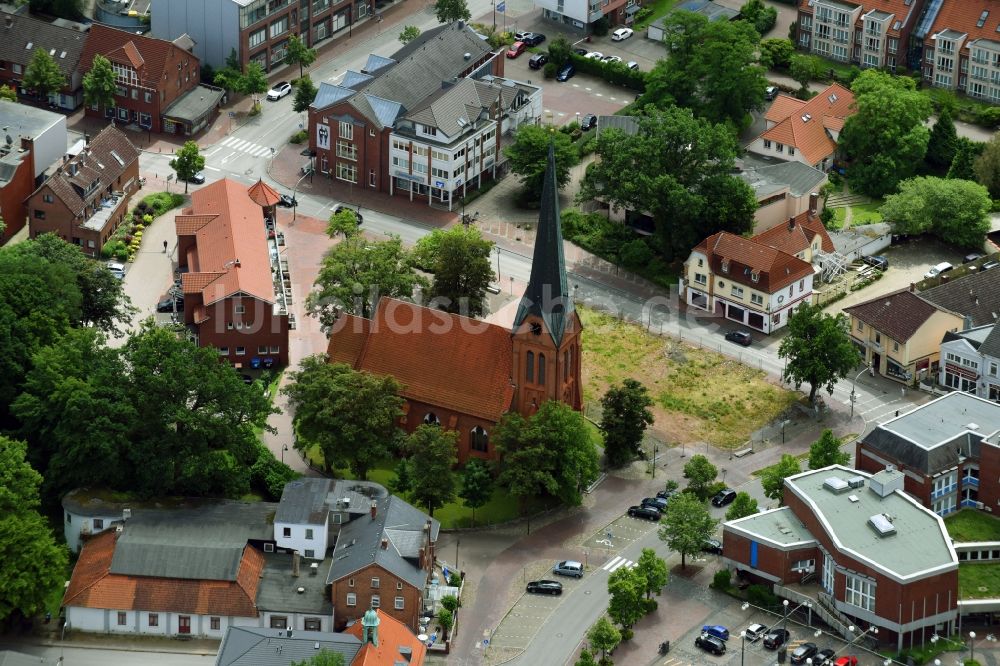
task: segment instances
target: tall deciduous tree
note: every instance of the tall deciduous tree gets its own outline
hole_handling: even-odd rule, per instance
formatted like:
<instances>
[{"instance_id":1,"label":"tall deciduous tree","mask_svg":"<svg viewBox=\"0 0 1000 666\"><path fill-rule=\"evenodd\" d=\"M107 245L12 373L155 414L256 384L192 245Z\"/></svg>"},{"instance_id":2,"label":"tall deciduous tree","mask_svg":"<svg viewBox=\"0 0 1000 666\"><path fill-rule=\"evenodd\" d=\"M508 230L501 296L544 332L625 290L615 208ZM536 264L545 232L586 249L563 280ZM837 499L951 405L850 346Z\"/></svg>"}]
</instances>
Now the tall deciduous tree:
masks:
<instances>
[{"instance_id":1,"label":"tall deciduous tree","mask_svg":"<svg viewBox=\"0 0 1000 666\"><path fill-rule=\"evenodd\" d=\"M797 389L803 383L810 383L809 401L814 402L818 389L823 386L831 396L834 386L839 379L843 378L860 363L861 358L848 333L848 321L842 313L833 316L823 312L819 305L803 304L797 308L788 321L788 332L780 344L778 353L786 362L783 379L794 383Z\"/></svg>"},{"instance_id":2,"label":"tall deciduous tree","mask_svg":"<svg viewBox=\"0 0 1000 666\"><path fill-rule=\"evenodd\" d=\"M645 586L645 579L636 569L628 567L620 567L610 574L608 581L608 590L610 597L608 611L610 618L624 629L628 629L641 619L644 613L644 608L642 603Z\"/></svg>"},{"instance_id":3,"label":"tall deciduous tree","mask_svg":"<svg viewBox=\"0 0 1000 666\"><path fill-rule=\"evenodd\" d=\"M109 60L102 55L96 54L93 59L90 70L84 76L82 82L85 105L94 106L105 109L115 106L115 98L117 90L117 77Z\"/></svg>"},{"instance_id":4,"label":"tall deciduous tree","mask_svg":"<svg viewBox=\"0 0 1000 666\"><path fill-rule=\"evenodd\" d=\"M204 156L200 155L198 144L194 141L190 141L185 142L181 148L177 151L175 158L170 160L169 165L175 172L178 180L184 180L185 193L188 192L189 181L197 174L204 169L205 161Z\"/></svg>"},{"instance_id":5,"label":"tall deciduous tree","mask_svg":"<svg viewBox=\"0 0 1000 666\"><path fill-rule=\"evenodd\" d=\"M952 179L963 179L973 181L977 180L974 165L976 160L983 151L985 144L980 142L975 142L965 137L959 137L957 141L956 153L947 174L947 178Z\"/></svg>"},{"instance_id":6,"label":"tall deciduous tree","mask_svg":"<svg viewBox=\"0 0 1000 666\"><path fill-rule=\"evenodd\" d=\"M643 548L635 568L642 575L644 582L644 592L647 599L651 598L653 594L658 594L668 582L668 574L666 562L656 554L655 550L651 548Z\"/></svg>"},{"instance_id":7,"label":"tall deciduous tree","mask_svg":"<svg viewBox=\"0 0 1000 666\"><path fill-rule=\"evenodd\" d=\"M335 239L339 234L346 238L350 236L356 236L360 234L358 219L354 211L345 207L331 214L328 220L326 232L328 236Z\"/></svg>"},{"instance_id":8,"label":"tall deciduous tree","mask_svg":"<svg viewBox=\"0 0 1000 666\"><path fill-rule=\"evenodd\" d=\"M978 183L988 188L991 196L995 199L1000 199L1000 134L996 134L989 142L980 145L978 157L973 162L973 172Z\"/></svg>"},{"instance_id":9,"label":"tall deciduous tree","mask_svg":"<svg viewBox=\"0 0 1000 666\"><path fill-rule=\"evenodd\" d=\"M746 492L740 491L727 511L725 516L727 521L730 521L755 514L759 512L757 501Z\"/></svg>"},{"instance_id":10,"label":"tall deciduous tree","mask_svg":"<svg viewBox=\"0 0 1000 666\"><path fill-rule=\"evenodd\" d=\"M255 109L259 107L260 103L259 96L267 91L269 86L266 74L260 64L256 62L251 62L247 64L244 72L235 82L235 89L242 94L250 95Z\"/></svg>"},{"instance_id":11,"label":"tall deciduous tree","mask_svg":"<svg viewBox=\"0 0 1000 666\"><path fill-rule=\"evenodd\" d=\"M296 84L296 90L293 102L293 111L300 113L306 111L315 99L318 91L316 87L308 76L302 76Z\"/></svg>"},{"instance_id":12,"label":"tall deciduous tree","mask_svg":"<svg viewBox=\"0 0 1000 666\"><path fill-rule=\"evenodd\" d=\"M847 465L850 460L850 454L842 450L840 439L829 429L825 429L819 438L810 447L808 465L810 470L820 469L832 465Z\"/></svg>"},{"instance_id":13,"label":"tall deciduous tree","mask_svg":"<svg viewBox=\"0 0 1000 666\"><path fill-rule=\"evenodd\" d=\"M645 386L633 379L625 379L620 386L611 386L602 398L602 413L601 428L604 434L605 454L608 464L613 467L619 467L630 461L639 452L646 427L653 423L653 415L649 408L653 403Z\"/></svg>"},{"instance_id":14,"label":"tall deciduous tree","mask_svg":"<svg viewBox=\"0 0 1000 666\"><path fill-rule=\"evenodd\" d=\"M10 86L6 84L0 86L0 100L8 101L13 102L18 102L17 92Z\"/></svg>"},{"instance_id":15,"label":"tall deciduous tree","mask_svg":"<svg viewBox=\"0 0 1000 666\"><path fill-rule=\"evenodd\" d=\"M852 83L857 112L847 118L839 140L840 147L852 161L847 175L852 191L878 197L892 193L901 181L913 175L926 154L930 131L923 124L930 117L931 107L928 98L917 91L913 79L906 77L899 77L874 69L865 69Z\"/></svg>"},{"instance_id":16,"label":"tall deciduous tree","mask_svg":"<svg viewBox=\"0 0 1000 666\"><path fill-rule=\"evenodd\" d=\"M540 201L547 163L548 152L550 143L554 143L555 151L556 179L559 189L568 182L570 169L579 162L579 155L569 136L561 132L556 132L553 128L530 124L523 124L517 130L513 143L503 150L510 163L510 170L519 176L530 201Z\"/></svg>"},{"instance_id":17,"label":"tall deciduous tree","mask_svg":"<svg viewBox=\"0 0 1000 666\"><path fill-rule=\"evenodd\" d=\"M446 24L452 23L459 20L468 21L471 17L471 13L468 8L466 0L436 0L434 7L434 12L439 23Z\"/></svg>"},{"instance_id":18,"label":"tall deciduous tree","mask_svg":"<svg viewBox=\"0 0 1000 666\"><path fill-rule=\"evenodd\" d=\"M323 354L304 358L299 369L290 375L292 382L282 389L294 413L296 432L300 435L294 446L303 453L308 446L316 445L322 453L326 470L347 465L357 477L364 479L372 465L391 453L396 440L397 420L402 414L402 400L399 396L400 385L392 378L357 371L345 364L329 364Z\"/></svg>"},{"instance_id":19,"label":"tall deciduous tree","mask_svg":"<svg viewBox=\"0 0 1000 666\"><path fill-rule=\"evenodd\" d=\"M459 494L466 506L472 509L472 518L473 528L475 525L475 510L485 505L492 496L493 488L493 479L489 469L482 461L473 459L468 462L463 472L461 488Z\"/></svg>"},{"instance_id":20,"label":"tall deciduous tree","mask_svg":"<svg viewBox=\"0 0 1000 666\"><path fill-rule=\"evenodd\" d=\"M598 666L598 662L596 661L592 652L588 648L581 651L579 659L575 662L575 666Z\"/></svg>"},{"instance_id":21,"label":"tall deciduous tree","mask_svg":"<svg viewBox=\"0 0 1000 666\"><path fill-rule=\"evenodd\" d=\"M698 454L693 456L683 467L684 477L688 479L688 489L692 491L697 497L703 500L707 497L710 486L717 476L718 472L717 468L710 462L706 456Z\"/></svg>"},{"instance_id":22,"label":"tall deciduous tree","mask_svg":"<svg viewBox=\"0 0 1000 666\"><path fill-rule=\"evenodd\" d=\"M689 493L682 493L671 499L670 508L663 520L658 532L659 539L665 542L673 550L682 555L682 569L686 567L686 556L700 552L706 540L710 538L718 525L718 521L712 518L705 504L694 495Z\"/></svg>"},{"instance_id":23,"label":"tall deciduous tree","mask_svg":"<svg viewBox=\"0 0 1000 666\"><path fill-rule=\"evenodd\" d=\"M767 69L776 68L786 68L790 66L791 59L794 54L794 45L791 40L784 38L763 39L760 44L760 65Z\"/></svg>"},{"instance_id":24,"label":"tall deciduous tree","mask_svg":"<svg viewBox=\"0 0 1000 666\"><path fill-rule=\"evenodd\" d=\"M300 78L304 77L304 68L312 65L315 61L317 57L317 51L309 47L301 37L293 34L288 41L285 62L290 65L298 65L300 72Z\"/></svg>"},{"instance_id":25,"label":"tall deciduous tree","mask_svg":"<svg viewBox=\"0 0 1000 666\"><path fill-rule=\"evenodd\" d=\"M819 58L815 56L802 54L791 55L790 62L790 74L794 80L800 84L800 90L803 94L808 92L810 82L819 78L822 74L826 64Z\"/></svg>"},{"instance_id":26,"label":"tall deciduous tree","mask_svg":"<svg viewBox=\"0 0 1000 666\"><path fill-rule=\"evenodd\" d=\"M884 221L891 225L894 233L915 234L929 233L957 246L973 249L981 248L990 229L991 200L987 188L974 182L958 179L946 179L934 177L917 177L901 182L898 193L888 196L880 211Z\"/></svg>"},{"instance_id":27,"label":"tall deciduous tree","mask_svg":"<svg viewBox=\"0 0 1000 666\"><path fill-rule=\"evenodd\" d=\"M958 138L952 117L951 109L946 105L941 111L930 134L926 155L926 160L929 165L944 172L949 169L958 148Z\"/></svg>"},{"instance_id":28,"label":"tall deciduous tree","mask_svg":"<svg viewBox=\"0 0 1000 666\"><path fill-rule=\"evenodd\" d=\"M23 86L36 92L40 99L44 100L64 87L66 80L58 65L47 50L40 48L36 48L28 65L24 68Z\"/></svg>"},{"instance_id":29,"label":"tall deciduous tree","mask_svg":"<svg viewBox=\"0 0 1000 666\"><path fill-rule=\"evenodd\" d=\"M401 240L397 237L382 241L372 241L355 234L334 245L323 258L315 283L316 289L307 297L307 307L310 313L318 318L325 330L329 330L336 320L338 308L361 317L371 318L381 297L411 298L417 286L426 287L428 281L415 272L410 252L403 248Z\"/></svg>"},{"instance_id":30,"label":"tall deciduous tree","mask_svg":"<svg viewBox=\"0 0 1000 666\"><path fill-rule=\"evenodd\" d=\"M596 152L600 159L589 166L581 185L580 199L599 198L616 207L645 212L654 218L659 246L668 259L686 255L702 238L723 230L741 234L751 230L757 205L756 197L751 187L732 174L737 150L736 139L727 127L695 118L689 109L675 108L659 111L652 107L645 107L642 115L635 117L639 127L634 135L613 129L602 131L597 140Z\"/></svg>"},{"instance_id":31,"label":"tall deciduous tree","mask_svg":"<svg viewBox=\"0 0 1000 666\"><path fill-rule=\"evenodd\" d=\"M446 231L436 230L419 242L416 252L420 252L420 242L433 240L430 248L421 253L421 261L434 275L429 291L430 305L452 313L475 318L487 313L487 289L494 278L490 258L494 242L484 239L477 226L457 225Z\"/></svg>"},{"instance_id":32,"label":"tall deciduous tree","mask_svg":"<svg viewBox=\"0 0 1000 666\"><path fill-rule=\"evenodd\" d=\"M434 510L454 499L456 495L456 480L453 469L457 462L457 432L453 430L446 430L436 425L422 424L408 436L405 447L410 456L413 474L408 495L413 501L426 507L430 516L434 515Z\"/></svg>"},{"instance_id":33,"label":"tall deciduous tree","mask_svg":"<svg viewBox=\"0 0 1000 666\"><path fill-rule=\"evenodd\" d=\"M748 0L740 9L740 19L744 20L750 23L758 34L762 36L772 29L776 23L777 15L777 10L773 7L764 4L763 0Z\"/></svg>"},{"instance_id":34,"label":"tall deciduous tree","mask_svg":"<svg viewBox=\"0 0 1000 666\"><path fill-rule=\"evenodd\" d=\"M607 617L602 616L588 631L586 635L589 644L593 649L600 650L602 655L602 661L606 658L607 654L613 651L622 640L622 635Z\"/></svg>"},{"instance_id":35,"label":"tall deciduous tree","mask_svg":"<svg viewBox=\"0 0 1000 666\"><path fill-rule=\"evenodd\" d=\"M801 472L801 462L794 456L784 453L778 463L766 468L761 475L761 482L766 498L778 500L783 504L783 492L785 479Z\"/></svg>"}]
</instances>

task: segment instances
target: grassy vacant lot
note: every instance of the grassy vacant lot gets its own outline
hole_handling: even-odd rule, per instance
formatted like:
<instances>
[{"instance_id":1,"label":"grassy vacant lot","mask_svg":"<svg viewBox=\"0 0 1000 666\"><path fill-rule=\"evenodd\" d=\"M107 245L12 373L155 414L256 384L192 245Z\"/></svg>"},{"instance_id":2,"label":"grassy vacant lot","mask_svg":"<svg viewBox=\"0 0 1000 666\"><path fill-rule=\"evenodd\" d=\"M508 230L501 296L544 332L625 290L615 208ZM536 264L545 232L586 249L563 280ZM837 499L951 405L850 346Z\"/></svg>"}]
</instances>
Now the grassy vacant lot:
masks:
<instances>
[{"instance_id":1,"label":"grassy vacant lot","mask_svg":"<svg viewBox=\"0 0 1000 666\"><path fill-rule=\"evenodd\" d=\"M882 215L878 212L883 202L878 201L867 204L858 204L851 206L834 208L834 217L831 227L835 229L839 229L843 228L846 218L846 213L849 208L852 212L851 226L855 226L879 223L882 221Z\"/></svg>"},{"instance_id":2,"label":"grassy vacant lot","mask_svg":"<svg viewBox=\"0 0 1000 666\"><path fill-rule=\"evenodd\" d=\"M749 439L750 433L777 417L796 399L795 394L772 384L764 373L747 367L720 354L649 334L640 327L591 310L579 308L584 325L582 359L585 401L591 403L599 400L609 386L627 378L634 378L646 386L654 400L655 434L673 443L705 441L723 447L736 448Z\"/></svg>"},{"instance_id":3,"label":"grassy vacant lot","mask_svg":"<svg viewBox=\"0 0 1000 666\"><path fill-rule=\"evenodd\" d=\"M1000 541L1000 520L982 512L972 509L964 509L945 517L945 525L951 537L959 542Z\"/></svg>"},{"instance_id":4,"label":"grassy vacant lot","mask_svg":"<svg viewBox=\"0 0 1000 666\"><path fill-rule=\"evenodd\" d=\"M990 599L1000 597L1000 563L959 563L959 592L962 599Z\"/></svg>"},{"instance_id":5,"label":"grassy vacant lot","mask_svg":"<svg viewBox=\"0 0 1000 666\"><path fill-rule=\"evenodd\" d=\"M641 32L657 19L666 15L674 6L677 0L655 0L646 6L652 10L647 18L637 22L633 27L636 31L637 35Z\"/></svg>"}]
</instances>

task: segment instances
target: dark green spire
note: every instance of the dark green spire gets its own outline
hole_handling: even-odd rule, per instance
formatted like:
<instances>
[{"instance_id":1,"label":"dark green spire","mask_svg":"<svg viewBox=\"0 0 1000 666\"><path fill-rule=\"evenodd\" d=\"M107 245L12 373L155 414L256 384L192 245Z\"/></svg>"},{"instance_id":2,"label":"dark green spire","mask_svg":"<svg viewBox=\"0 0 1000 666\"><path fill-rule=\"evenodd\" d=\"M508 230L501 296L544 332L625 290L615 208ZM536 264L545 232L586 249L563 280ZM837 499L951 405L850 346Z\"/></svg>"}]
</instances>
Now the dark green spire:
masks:
<instances>
[{"instance_id":1,"label":"dark green spire","mask_svg":"<svg viewBox=\"0 0 1000 666\"><path fill-rule=\"evenodd\" d=\"M574 306L568 289L562 239L554 149L554 143L550 143L546 170L543 187L529 283L519 305L514 322L514 331L518 330L529 315L536 315L543 319L556 346L560 346L564 334L567 318L573 311Z\"/></svg>"}]
</instances>

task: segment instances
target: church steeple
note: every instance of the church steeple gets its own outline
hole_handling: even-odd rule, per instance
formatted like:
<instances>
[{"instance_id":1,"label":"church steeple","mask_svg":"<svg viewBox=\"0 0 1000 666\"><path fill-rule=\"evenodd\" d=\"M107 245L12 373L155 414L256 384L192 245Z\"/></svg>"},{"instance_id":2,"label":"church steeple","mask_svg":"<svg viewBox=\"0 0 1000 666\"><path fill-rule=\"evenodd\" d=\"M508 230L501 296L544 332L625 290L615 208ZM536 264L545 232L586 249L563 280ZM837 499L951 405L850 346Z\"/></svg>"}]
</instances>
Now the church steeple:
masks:
<instances>
[{"instance_id":1,"label":"church steeple","mask_svg":"<svg viewBox=\"0 0 1000 666\"><path fill-rule=\"evenodd\" d=\"M568 318L575 309L568 288L562 239L554 150L554 143L550 143L541 199L541 203L529 282L520 302L515 318L513 329L515 333L532 314L543 320L556 348L561 346Z\"/></svg>"}]
</instances>

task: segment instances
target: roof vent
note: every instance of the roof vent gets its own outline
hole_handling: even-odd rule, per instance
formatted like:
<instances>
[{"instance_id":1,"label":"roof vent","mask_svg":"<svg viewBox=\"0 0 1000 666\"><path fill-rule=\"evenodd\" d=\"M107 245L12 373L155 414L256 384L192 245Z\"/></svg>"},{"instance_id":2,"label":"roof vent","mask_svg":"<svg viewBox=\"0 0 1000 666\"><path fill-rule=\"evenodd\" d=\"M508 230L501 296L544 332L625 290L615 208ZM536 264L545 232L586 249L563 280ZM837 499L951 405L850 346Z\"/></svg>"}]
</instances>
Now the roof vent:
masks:
<instances>
[{"instance_id":1,"label":"roof vent","mask_svg":"<svg viewBox=\"0 0 1000 666\"><path fill-rule=\"evenodd\" d=\"M848 484L850 488L854 489L864 487L865 483L865 478L861 476L854 476L848 480Z\"/></svg>"},{"instance_id":2,"label":"roof vent","mask_svg":"<svg viewBox=\"0 0 1000 666\"><path fill-rule=\"evenodd\" d=\"M860 498L856 495L850 495L848 499L849 499L850 502L854 503L858 503Z\"/></svg>"},{"instance_id":3,"label":"roof vent","mask_svg":"<svg viewBox=\"0 0 1000 666\"><path fill-rule=\"evenodd\" d=\"M130 519L132 515L132 510L129 508L123 508L122 513L122 517L123 521Z\"/></svg>"},{"instance_id":4,"label":"roof vent","mask_svg":"<svg viewBox=\"0 0 1000 666\"><path fill-rule=\"evenodd\" d=\"M876 514L870 517L868 521L869 526L881 537L887 537L895 534L896 530L889 515L882 513L884 514Z\"/></svg>"},{"instance_id":5,"label":"roof vent","mask_svg":"<svg viewBox=\"0 0 1000 666\"><path fill-rule=\"evenodd\" d=\"M467 61L471 59L471 53L467 52L463 54L463 59Z\"/></svg>"},{"instance_id":6,"label":"roof vent","mask_svg":"<svg viewBox=\"0 0 1000 666\"><path fill-rule=\"evenodd\" d=\"M970 422L970 423L966 425L966 428L970 430L979 430L980 426L974 422Z\"/></svg>"},{"instance_id":7,"label":"roof vent","mask_svg":"<svg viewBox=\"0 0 1000 666\"><path fill-rule=\"evenodd\" d=\"M305 590L306 591L305 587L299 586L296 590L298 594L304 594ZM289 636L291 636L291 632L289 632Z\"/></svg>"},{"instance_id":8,"label":"roof vent","mask_svg":"<svg viewBox=\"0 0 1000 666\"><path fill-rule=\"evenodd\" d=\"M849 489L848 483L838 477L829 477L824 480L823 487L825 488L834 494L840 494Z\"/></svg>"},{"instance_id":9,"label":"roof vent","mask_svg":"<svg viewBox=\"0 0 1000 666\"><path fill-rule=\"evenodd\" d=\"M314 562L310 563L310 575L315 576L319 573L318 572L319 565L317 562Z\"/></svg>"}]
</instances>

